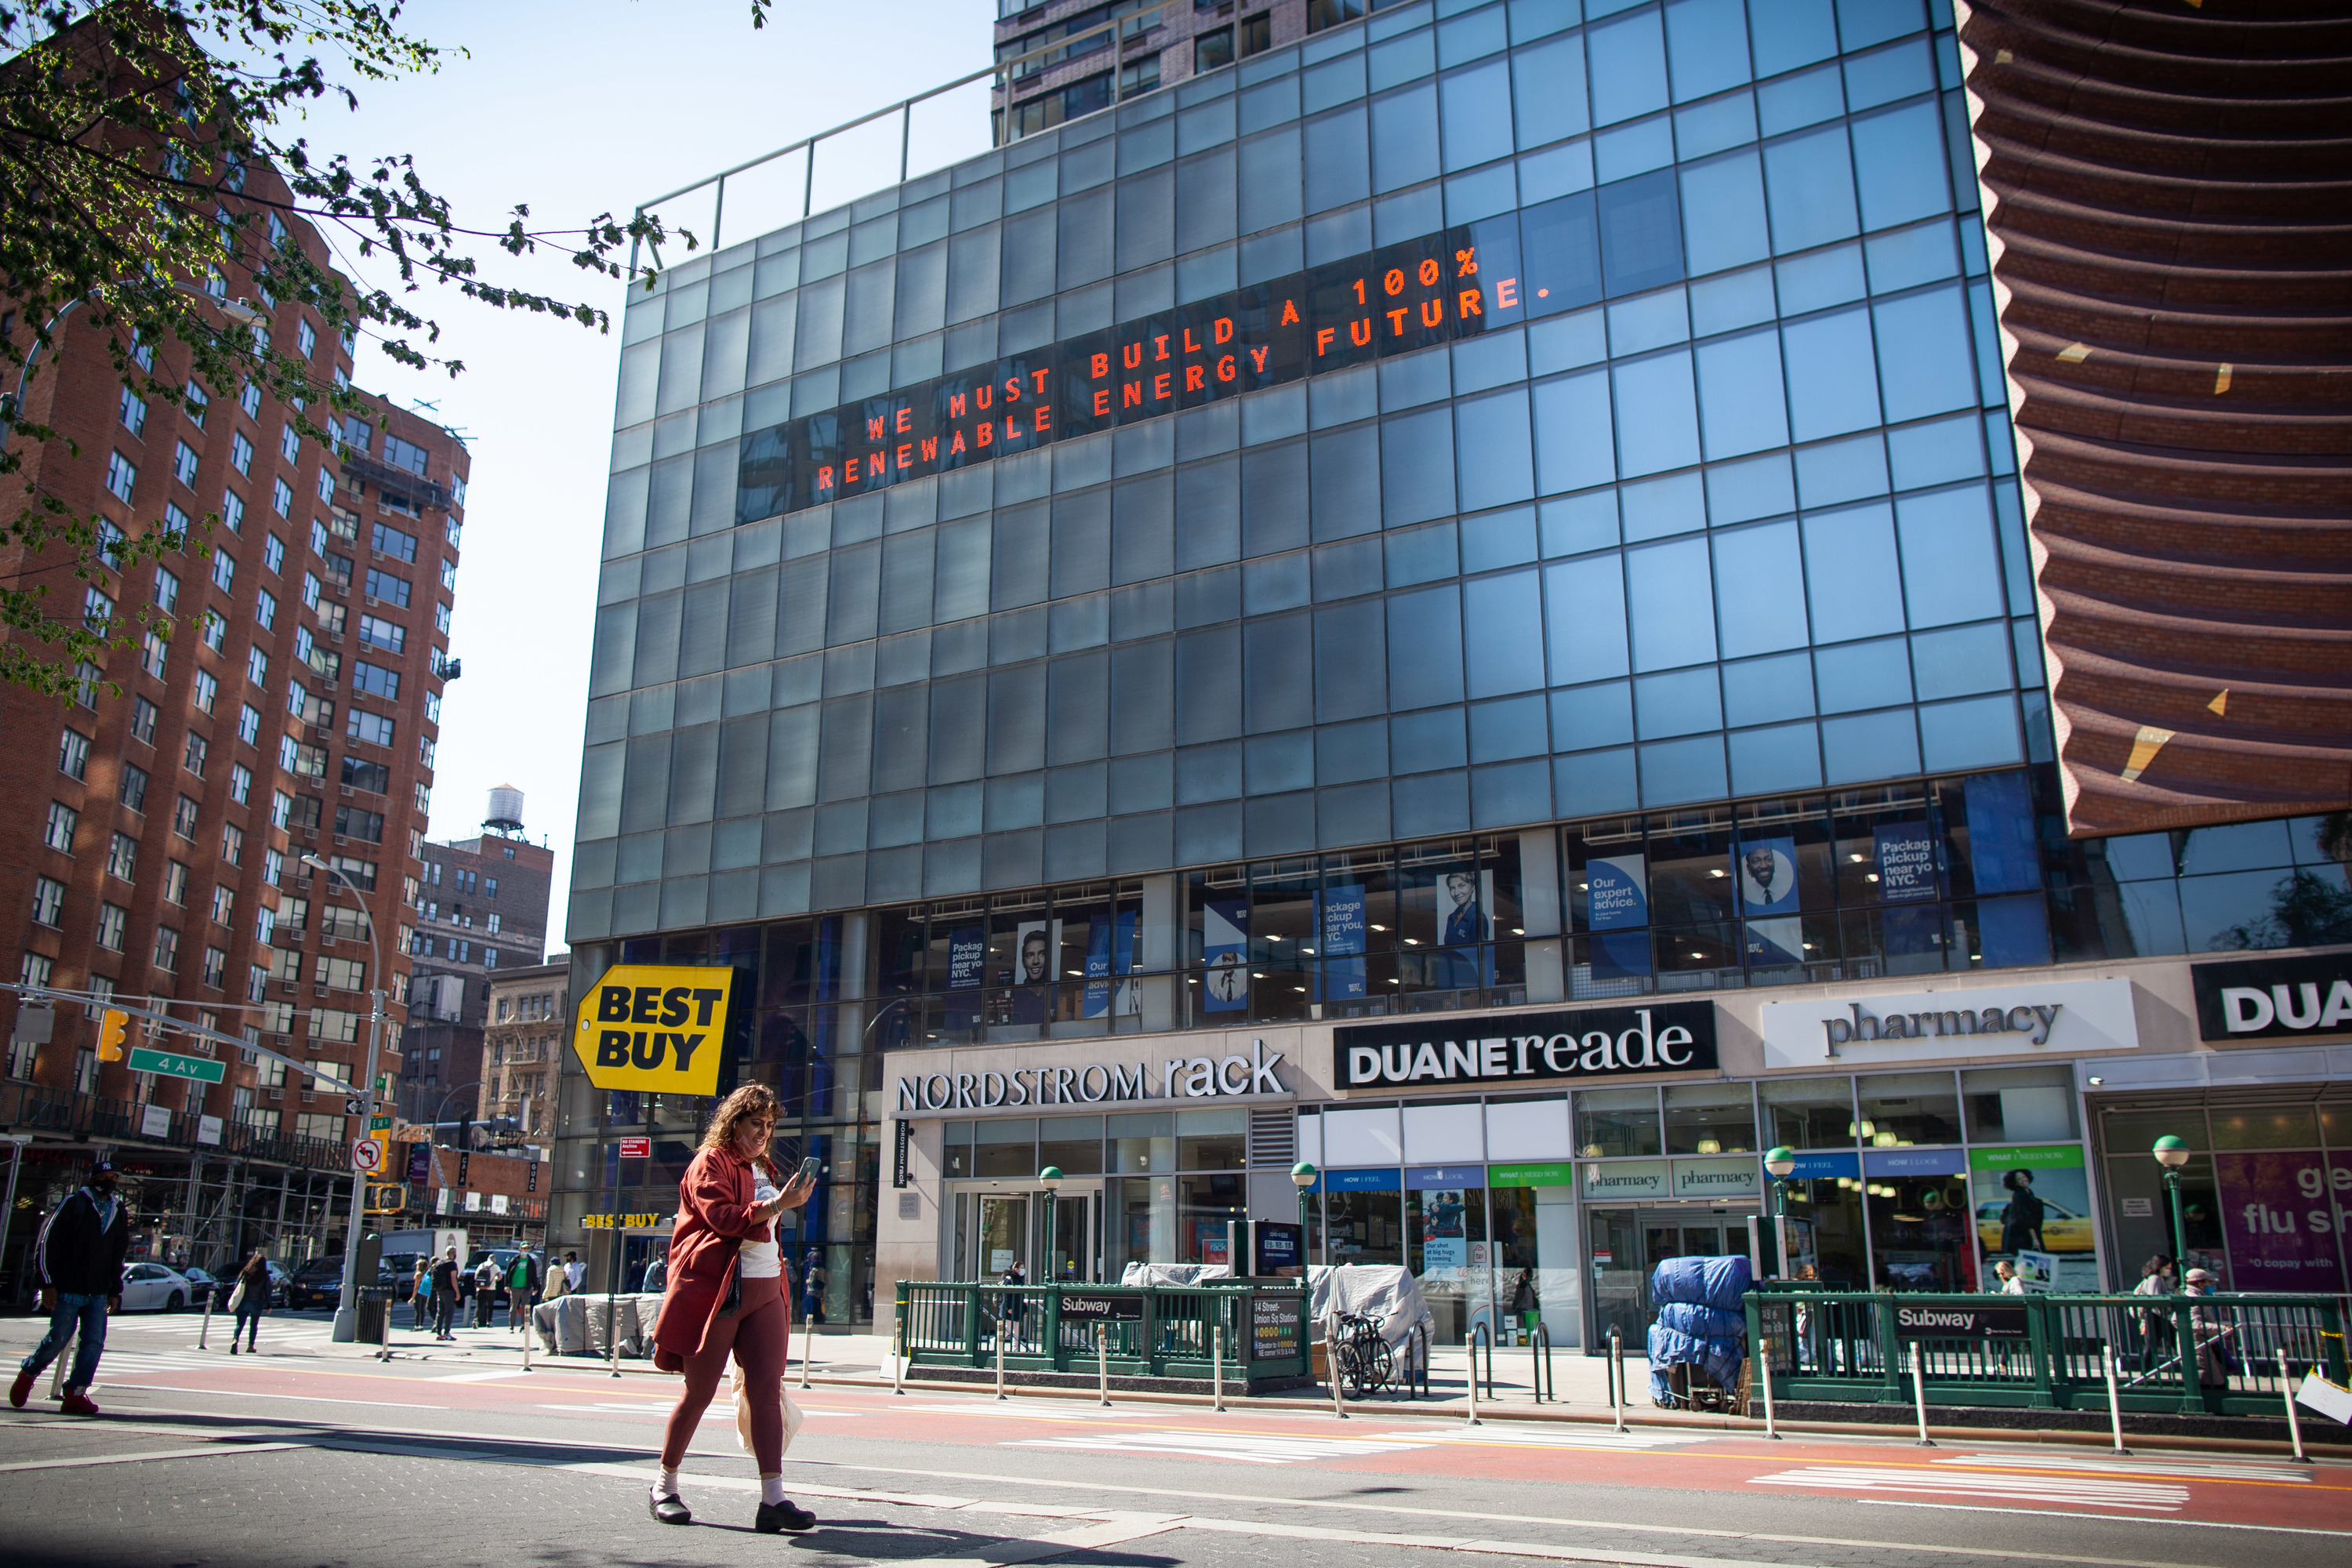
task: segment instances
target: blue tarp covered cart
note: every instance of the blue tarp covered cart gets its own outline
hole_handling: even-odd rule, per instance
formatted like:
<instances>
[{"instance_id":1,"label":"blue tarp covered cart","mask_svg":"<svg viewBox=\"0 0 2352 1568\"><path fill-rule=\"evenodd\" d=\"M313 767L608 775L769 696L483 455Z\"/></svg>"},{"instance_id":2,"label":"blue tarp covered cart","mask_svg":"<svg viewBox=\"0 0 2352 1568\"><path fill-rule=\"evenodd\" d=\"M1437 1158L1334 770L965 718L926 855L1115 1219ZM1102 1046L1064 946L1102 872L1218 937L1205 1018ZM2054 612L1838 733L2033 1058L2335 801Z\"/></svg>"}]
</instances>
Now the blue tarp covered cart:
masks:
<instances>
[{"instance_id":1,"label":"blue tarp covered cart","mask_svg":"<svg viewBox=\"0 0 2352 1568\"><path fill-rule=\"evenodd\" d=\"M1664 1408L1729 1408L1736 1402L1746 1350L1743 1299L1752 1284L1750 1264L1745 1256L1674 1258L1659 1264L1652 1276L1651 1293L1657 1314L1648 1331L1648 1356L1654 1401Z\"/></svg>"}]
</instances>

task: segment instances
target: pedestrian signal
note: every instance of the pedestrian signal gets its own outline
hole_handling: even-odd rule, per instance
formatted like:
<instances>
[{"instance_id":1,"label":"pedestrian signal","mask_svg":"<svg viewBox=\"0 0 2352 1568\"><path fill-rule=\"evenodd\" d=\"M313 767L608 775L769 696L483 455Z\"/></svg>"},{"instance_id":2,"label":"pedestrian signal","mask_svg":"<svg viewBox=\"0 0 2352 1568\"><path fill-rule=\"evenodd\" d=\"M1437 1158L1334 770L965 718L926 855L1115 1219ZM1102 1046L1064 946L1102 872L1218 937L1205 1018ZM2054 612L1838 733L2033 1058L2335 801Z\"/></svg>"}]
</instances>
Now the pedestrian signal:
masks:
<instances>
[{"instance_id":1,"label":"pedestrian signal","mask_svg":"<svg viewBox=\"0 0 2352 1568\"><path fill-rule=\"evenodd\" d=\"M407 1189L405 1184L369 1184L365 1191L363 1212L368 1215L391 1215L404 1212L407 1205Z\"/></svg>"},{"instance_id":2,"label":"pedestrian signal","mask_svg":"<svg viewBox=\"0 0 2352 1568\"><path fill-rule=\"evenodd\" d=\"M103 1061L123 1060L125 1043L130 1019L126 1011L109 1009L102 1013L99 1036L98 1058Z\"/></svg>"}]
</instances>

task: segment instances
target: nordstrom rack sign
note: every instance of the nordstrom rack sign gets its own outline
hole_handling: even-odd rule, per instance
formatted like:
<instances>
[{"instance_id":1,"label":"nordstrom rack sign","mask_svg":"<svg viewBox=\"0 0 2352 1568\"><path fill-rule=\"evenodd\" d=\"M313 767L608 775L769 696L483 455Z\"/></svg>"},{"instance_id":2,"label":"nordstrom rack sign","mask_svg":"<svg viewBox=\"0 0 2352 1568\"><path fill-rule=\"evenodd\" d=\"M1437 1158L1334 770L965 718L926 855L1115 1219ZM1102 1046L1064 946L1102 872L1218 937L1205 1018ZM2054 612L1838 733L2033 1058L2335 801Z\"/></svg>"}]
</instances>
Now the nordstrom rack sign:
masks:
<instances>
[{"instance_id":1,"label":"nordstrom rack sign","mask_svg":"<svg viewBox=\"0 0 2352 1568\"><path fill-rule=\"evenodd\" d=\"M955 1111L1032 1106L1117 1103L1288 1094L1276 1069L1285 1053L1267 1050L1263 1040L1253 1040L1251 1053L1130 1061L969 1072L941 1072L899 1076L895 1080L895 1106L898 1112Z\"/></svg>"},{"instance_id":2,"label":"nordstrom rack sign","mask_svg":"<svg viewBox=\"0 0 2352 1568\"><path fill-rule=\"evenodd\" d=\"M2137 1041L2131 982L2099 980L2015 986L1964 987L1915 994L1889 994L1764 1004L1759 1013L1767 1068L1814 1068L1826 1061L1876 1063L2018 1055L2054 1056L2135 1048Z\"/></svg>"}]
</instances>

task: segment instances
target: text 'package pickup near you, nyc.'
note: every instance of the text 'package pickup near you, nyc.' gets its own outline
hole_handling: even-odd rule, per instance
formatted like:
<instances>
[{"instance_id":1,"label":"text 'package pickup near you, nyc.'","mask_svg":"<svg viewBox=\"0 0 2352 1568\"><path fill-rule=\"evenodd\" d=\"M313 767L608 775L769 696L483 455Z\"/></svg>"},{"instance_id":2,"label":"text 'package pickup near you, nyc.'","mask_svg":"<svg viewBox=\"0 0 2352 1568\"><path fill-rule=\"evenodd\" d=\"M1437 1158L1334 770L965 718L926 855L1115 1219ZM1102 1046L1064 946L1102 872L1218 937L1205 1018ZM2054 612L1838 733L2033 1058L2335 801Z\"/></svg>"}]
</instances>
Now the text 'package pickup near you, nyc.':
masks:
<instances>
[{"instance_id":1,"label":"text 'package pickup near you, nyc.'","mask_svg":"<svg viewBox=\"0 0 2352 1568\"><path fill-rule=\"evenodd\" d=\"M608 970L585 994L575 1016L574 1049L591 1083L599 1089L706 1096L715 1094L738 973L732 967L621 965Z\"/></svg>"}]
</instances>

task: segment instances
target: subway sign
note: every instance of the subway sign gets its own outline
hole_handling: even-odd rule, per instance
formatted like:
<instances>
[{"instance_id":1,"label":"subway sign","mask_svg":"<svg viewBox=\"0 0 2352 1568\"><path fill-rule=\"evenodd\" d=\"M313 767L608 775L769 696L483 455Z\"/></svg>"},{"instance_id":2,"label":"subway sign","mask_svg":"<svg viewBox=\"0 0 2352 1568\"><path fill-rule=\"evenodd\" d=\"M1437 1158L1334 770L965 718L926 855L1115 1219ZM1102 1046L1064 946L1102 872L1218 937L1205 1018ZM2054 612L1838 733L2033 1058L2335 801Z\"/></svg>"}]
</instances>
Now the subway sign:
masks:
<instances>
[{"instance_id":1,"label":"subway sign","mask_svg":"<svg viewBox=\"0 0 2352 1568\"><path fill-rule=\"evenodd\" d=\"M1344 1089L1427 1083L1447 1084L1606 1077L1707 1070L1718 1068L1714 1004L1698 1001L1456 1019L1418 1018L1393 1023L1339 1027L1333 1032L1338 1083Z\"/></svg>"},{"instance_id":2,"label":"subway sign","mask_svg":"<svg viewBox=\"0 0 2352 1568\"><path fill-rule=\"evenodd\" d=\"M738 523L842 500L1080 436L1441 343L1592 302L1603 292L1591 192L1516 215L1453 228L1226 293L746 434L739 445ZM1530 264L1521 267L1523 219ZM1669 182L1664 222L1675 222Z\"/></svg>"},{"instance_id":3,"label":"subway sign","mask_svg":"<svg viewBox=\"0 0 2352 1568\"><path fill-rule=\"evenodd\" d=\"M599 1089L706 1096L716 1092L725 1029L739 973L732 967L624 965L611 968L587 992L575 1015L574 1050L591 1083Z\"/></svg>"}]
</instances>

